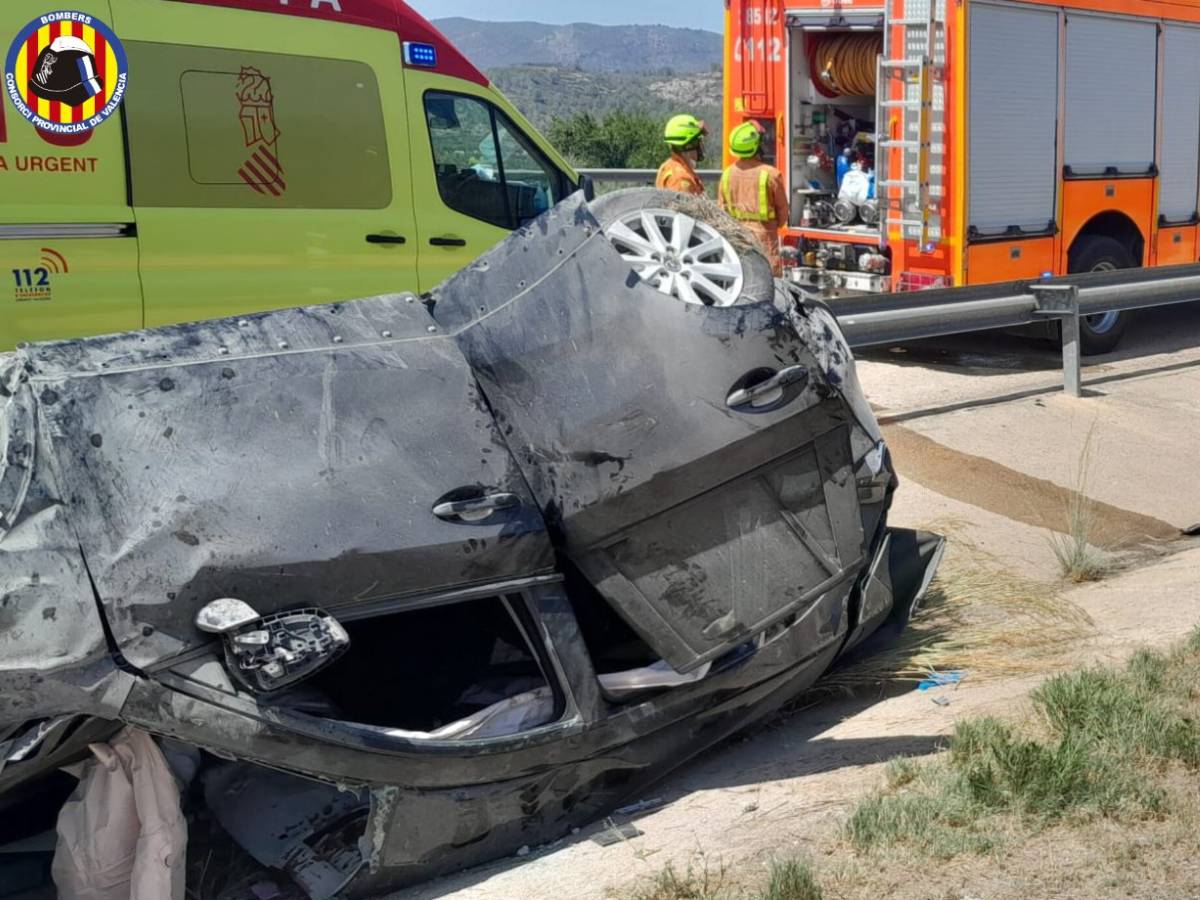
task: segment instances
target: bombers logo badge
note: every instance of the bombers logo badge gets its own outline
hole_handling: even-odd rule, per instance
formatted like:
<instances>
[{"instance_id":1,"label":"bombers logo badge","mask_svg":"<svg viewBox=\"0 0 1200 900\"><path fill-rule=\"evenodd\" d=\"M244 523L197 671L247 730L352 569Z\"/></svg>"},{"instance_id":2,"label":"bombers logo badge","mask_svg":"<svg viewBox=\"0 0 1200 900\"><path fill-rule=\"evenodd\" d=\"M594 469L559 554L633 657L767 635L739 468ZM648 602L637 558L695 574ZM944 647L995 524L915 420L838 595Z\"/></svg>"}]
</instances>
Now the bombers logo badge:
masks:
<instances>
[{"instance_id":1,"label":"bombers logo badge","mask_svg":"<svg viewBox=\"0 0 1200 900\"><path fill-rule=\"evenodd\" d=\"M42 131L69 136L92 130L116 112L124 96L128 77L126 54L119 40L106 24L93 16L73 11L59 11L45 14L30 22L13 41L7 56L4 74L4 90L21 116Z\"/></svg>"}]
</instances>

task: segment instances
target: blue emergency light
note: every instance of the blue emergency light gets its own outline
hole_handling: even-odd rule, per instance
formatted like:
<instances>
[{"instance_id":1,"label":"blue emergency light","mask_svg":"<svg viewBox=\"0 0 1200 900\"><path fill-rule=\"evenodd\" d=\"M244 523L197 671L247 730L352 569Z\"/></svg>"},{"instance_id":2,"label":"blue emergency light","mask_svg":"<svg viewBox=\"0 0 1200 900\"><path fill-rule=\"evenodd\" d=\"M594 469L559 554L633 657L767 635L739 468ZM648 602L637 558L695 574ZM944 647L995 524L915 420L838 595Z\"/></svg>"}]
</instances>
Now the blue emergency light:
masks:
<instances>
[{"instance_id":1,"label":"blue emergency light","mask_svg":"<svg viewBox=\"0 0 1200 900\"><path fill-rule=\"evenodd\" d=\"M437 67L437 48L433 44L413 42L403 42L403 58L406 65L414 67L433 68Z\"/></svg>"}]
</instances>

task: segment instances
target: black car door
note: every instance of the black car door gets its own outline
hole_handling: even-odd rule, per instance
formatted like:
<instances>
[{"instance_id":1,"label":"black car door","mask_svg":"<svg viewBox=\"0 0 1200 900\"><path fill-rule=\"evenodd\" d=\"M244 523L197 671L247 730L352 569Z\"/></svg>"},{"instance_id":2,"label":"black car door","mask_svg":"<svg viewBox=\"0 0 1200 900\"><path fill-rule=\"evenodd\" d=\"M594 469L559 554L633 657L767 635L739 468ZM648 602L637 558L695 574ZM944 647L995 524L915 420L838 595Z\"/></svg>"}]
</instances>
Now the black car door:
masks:
<instances>
[{"instance_id":1,"label":"black car door","mask_svg":"<svg viewBox=\"0 0 1200 900\"><path fill-rule=\"evenodd\" d=\"M555 564L540 514L496 427L464 357L411 294L167 328L149 332L39 346L25 353L33 390L87 566L124 659L139 667L156 666L213 639L193 625L199 609L219 597L240 598L262 615L300 608L339 610L552 572Z\"/></svg>"},{"instance_id":2,"label":"black car door","mask_svg":"<svg viewBox=\"0 0 1200 900\"><path fill-rule=\"evenodd\" d=\"M864 539L850 447L851 416L784 315L770 303L721 309L686 305L644 285L611 248L581 197L571 198L435 292L434 316L455 334L553 531L569 558L658 652L679 671L689 671L728 652L767 628L818 603L852 578L862 563Z\"/></svg>"}]
</instances>

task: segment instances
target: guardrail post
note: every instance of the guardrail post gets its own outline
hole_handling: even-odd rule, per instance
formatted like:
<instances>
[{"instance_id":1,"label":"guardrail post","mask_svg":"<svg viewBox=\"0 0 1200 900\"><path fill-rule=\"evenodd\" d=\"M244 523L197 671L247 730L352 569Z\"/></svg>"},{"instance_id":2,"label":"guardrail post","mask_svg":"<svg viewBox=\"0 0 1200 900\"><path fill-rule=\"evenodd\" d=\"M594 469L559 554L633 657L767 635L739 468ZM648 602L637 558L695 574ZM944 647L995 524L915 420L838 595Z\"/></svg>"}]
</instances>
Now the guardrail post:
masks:
<instances>
[{"instance_id":1,"label":"guardrail post","mask_svg":"<svg viewBox=\"0 0 1200 900\"><path fill-rule=\"evenodd\" d=\"M1083 397L1082 384L1079 300L1079 288L1075 285L1032 285L1031 290L1038 302L1037 315L1060 319L1061 324L1064 382L1064 390L1073 397Z\"/></svg>"}]
</instances>

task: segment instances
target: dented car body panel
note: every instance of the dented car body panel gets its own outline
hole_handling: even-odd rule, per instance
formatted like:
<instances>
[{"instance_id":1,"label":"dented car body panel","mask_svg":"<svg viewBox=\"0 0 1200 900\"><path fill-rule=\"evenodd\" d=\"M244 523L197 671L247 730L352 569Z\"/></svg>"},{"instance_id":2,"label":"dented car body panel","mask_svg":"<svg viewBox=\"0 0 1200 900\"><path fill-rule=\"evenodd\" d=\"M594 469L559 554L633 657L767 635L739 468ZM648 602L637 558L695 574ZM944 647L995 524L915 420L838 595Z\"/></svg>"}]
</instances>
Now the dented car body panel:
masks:
<instances>
[{"instance_id":1,"label":"dented car body panel","mask_svg":"<svg viewBox=\"0 0 1200 900\"><path fill-rule=\"evenodd\" d=\"M845 409L783 313L772 303L716 309L683 304L648 287L613 253L589 251L589 245L607 247L607 238L582 226L516 240L435 292L434 316L453 329L562 548L662 657L680 672L690 672L814 601L862 565L865 547ZM755 404L734 397L749 377L795 371L797 379ZM605 291L585 291L590 284L609 285ZM588 302L563 300L587 294Z\"/></svg>"},{"instance_id":2,"label":"dented car body panel","mask_svg":"<svg viewBox=\"0 0 1200 900\"><path fill-rule=\"evenodd\" d=\"M55 572L56 615L70 614L70 632L0 629L0 689L24 685L24 705L0 708L0 734L49 715L74 714L127 723L232 758L346 787L369 797L366 865L351 887L358 895L419 880L561 836L614 808L687 758L780 707L883 626L902 627L939 563L941 539L887 528L895 475L834 318L780 284L775 300L723 309L681 305L641 283L618 257L579 195L564 202L424 299L402 295L24 349L8 375L5 417L10 448L0 493L0 574L16 621L37 626L49 600L32 587L34 572ZM195 626L202 609L221 598L239 598L261 615L317 609L356 630L342 660L308 683L310 696L258 694L229 670L221 638ZM448 644L429 653L443 669L478 658L481 684L467 686L394 658L397 719L413 695L445 689L455 712L383 722L361 715L336 678L355 676L377 621L436 623L445 609ZM652 661L680 676L670 687L637 687ZM475 640L470 627L494 615L501 638ZM37 661L54 639L59 666ZM628 646L640 646L647 659L626 664ZM450 721L471 711L472 731ZM518 725L496 725L516 707ZM511 682L494 694L497 671Z\"/></svg>"},{"instance_id":3,"label":"dented car body panel","mask_svg":"<svg viewBox=\"0 0 1200 900\"><path fill-rule=\"evenodd\" d=\"M84 712L113 717L118 715L132 681L118 670L105 640L104 628L73 528L69 508L56 477L52 447L36 421L37 403L32 386L21 377L18 366L0 367L0 399L5 413L0 417L0 607L0 743L10 736L11 726L27 721Z\"/></svg>"},{"instance_id":4,"label":"dented car body panel","mask_svg":"<svg viewBox=\"0 0 1200 900\"><path fill-rule=\"evenodd\" d=\"M317 605L333 612L349 604L385 601L554 568L544 526L453 341L427 330L435 326L424 306L392 295L349 304L162 330L152 342L137 334L41 346L29 377L73 506L72 519L120 652L133 666L150 667L211 640L192 624L199 609L214 597L251 597L259 613ZM476 487L516 495L524 501L482 523L447 522L430 515L432 507L447 494Z\"/></svg>"}]
</instances>

